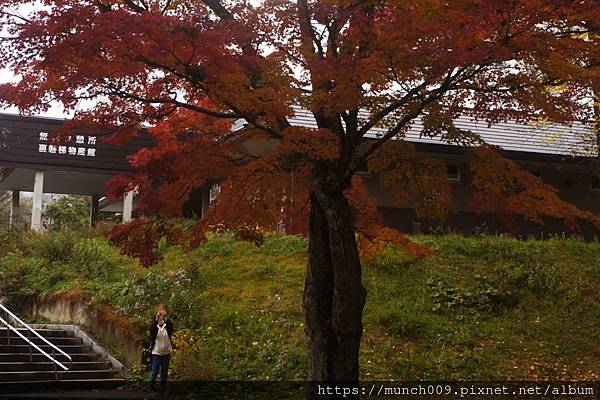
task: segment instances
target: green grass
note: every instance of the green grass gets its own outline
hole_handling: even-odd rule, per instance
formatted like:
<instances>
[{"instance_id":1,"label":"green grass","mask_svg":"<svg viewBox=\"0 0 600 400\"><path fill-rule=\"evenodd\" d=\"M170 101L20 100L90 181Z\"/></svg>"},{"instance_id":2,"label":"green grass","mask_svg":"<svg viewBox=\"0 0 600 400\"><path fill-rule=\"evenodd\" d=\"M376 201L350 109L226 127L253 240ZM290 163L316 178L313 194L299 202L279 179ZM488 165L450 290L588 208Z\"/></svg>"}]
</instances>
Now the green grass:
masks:
<instances>
[{"instance_id":1,"label":"green grass","mask_svg":"<svg viewBox=\"0 0 600 400\"><path fill-rule=\"evenodd\" d=\"M419 260L409 260L396 247L363 262L364 280L368 293L364 314L364 329L360 358L362 379L426 379L502 380L509 379L598 379L600 364L600 243L560 238L543 241L522 241L496 236L465 237L457 235L412 237L433 249L433 255ZM178 331L172 371L181 379L303 379L306 367L303 331L302 296L307 240L299 237L268 236L261 247L235 240L232 234L213 235L206 244L188 253L175 246L161 245L164 260L150 269L139 268L136 260L123 256L103 238L93 234L56 233L7 238L0 249L0 294L16 299L40 294L67 295L73 291L83 292L93 303L109 305L117 313L128 317L143 333L157 303L166 302Z\"/></svg>"}]
</instances>

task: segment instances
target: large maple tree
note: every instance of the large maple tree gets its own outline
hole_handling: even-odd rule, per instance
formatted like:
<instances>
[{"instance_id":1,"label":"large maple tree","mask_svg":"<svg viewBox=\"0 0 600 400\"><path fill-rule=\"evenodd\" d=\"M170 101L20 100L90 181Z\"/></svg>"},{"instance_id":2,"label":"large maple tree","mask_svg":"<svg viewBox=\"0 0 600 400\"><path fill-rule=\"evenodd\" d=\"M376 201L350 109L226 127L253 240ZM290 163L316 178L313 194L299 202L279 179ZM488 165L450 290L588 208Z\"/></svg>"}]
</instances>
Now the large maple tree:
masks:
<instances>
[{"instance_id":1,"label":"large maple tree","mask_svg":"<svg viewBox=\"0 0 600 400\"><path fill-rule=\"evenodd\" d=\"M366 291L362 284L358 242L378 237L396 241L416 252L424 251L391 231L380 228L375 208L356 173L366 164L399 201L422 199L435 188L441 195L430 201L417 201L417 211L442 218L448 209L450 192L441 163L416 157L414 147L404 140L405 132L419 120L424 135L472 148L474 183L480 193L475 200L480 209L511 215L517 213L540 222L545 215L569 220L598 217L560 201L556 191L485 145L477 134L457 128L453 121L460 115L490 122L544 120L562 124L594 118L593 98L600 78L600 45L597 40L600 3L596 0L276 0L250 1L198 0L44 0L32 9L24 0L0 0L5 37L0 52L0 60L20 77L19 82L0 86L2 101L30 112L43 110L56 100L74 112L74 118L63 130L113 128L112 141L123 141L138 133L141 123L147 123L158 145L131 158L137 174L117 179L112 186L116 193L138 188L142 210L162 216L157 220L140 220L116 229L112 236L129 252L139 254L149 261L157 256L150 247L165 235L179 240L190 235L169 224L168 217L179 215L192 188L221 181L221 192L207 217L197 223L190 241L201 241L204 230L217 227L234 228L250 237L257 227L274 227L283 221L291 231L308 231L310 240L304 295L305 331L309 346L309 380L358 380L358 356ZM310 112L316 127L291 126L288 120L297 106ZM255 151L259 140L268 151Z\"/></svg>"}]
</instances>

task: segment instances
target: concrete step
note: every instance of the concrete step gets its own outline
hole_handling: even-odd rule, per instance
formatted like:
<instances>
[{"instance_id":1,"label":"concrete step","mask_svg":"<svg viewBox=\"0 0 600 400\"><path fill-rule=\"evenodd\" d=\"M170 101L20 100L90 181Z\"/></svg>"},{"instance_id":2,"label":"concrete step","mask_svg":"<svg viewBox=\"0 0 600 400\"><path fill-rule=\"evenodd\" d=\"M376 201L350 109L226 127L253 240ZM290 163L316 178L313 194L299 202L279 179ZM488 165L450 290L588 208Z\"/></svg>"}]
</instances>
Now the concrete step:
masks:
<instances>
[{"instance_id":1,"label":"concrete step","mask_svg":"<svg viewBox=\"0 0 600 400\"><path fill-rule=\"evenodd\" d=\"M39 328L41 329L35 329L41 336L46 337L74 337L74 332L65 330L57 329ZM0 337L8 336L8 329L4 327L0 327ZM17 330L24 335L27 336L28 329L22 328L18 328ZM11 331L10 334L11 337L15 336L15 333Z\"/></svg>"},{"instance_id":2,"label":"concrete step","mask_svg":"<svg viewBox=\"0 0 600 400\"><path fill-rule=\"evenodd\" d=\"M14 398L9 393L19 393L18 398L23 398L22 393L32 394L36 392L40 393L40 398L46 399L50 397L45 394L52 390L86 390L84 389L99 390L116 389L125 385L126 381L122 378L97 379L93 380L85 379L67 379L59 381L47 381L43 380L37 381L15 382L4 382L0 381L0 398ZM63 398L59 396L58 398Z\"/></svg>"},{"instance_id":3,"label":"concrete step","mask_svg":"<svg viewBox=\"0 0 600 400\"><path fill-rule=\"evenodd\" d=\"M29 353L30 345L12 345L0 345L0 353ZM68 354L90 352L90 347L86 345L62 345L58 347L63 351ZM39 345L40 348L52 356L53 348L47 345ZM32 350L34 353L38 352L34 347Z\"/></svg>"},{"instance_id":4,"label":"concrete step","mask_svg":"<svg viewBox=\"0 0 600 400\"><path fill-rule=\"evenodd\" d=\"M41 335L70 356L74 362L69 363L67 357L55 352L56 359L71 368L67 372L61 369L55 370L55 364L29 345L25 340L10 332L10 343L7 328L0 328L0 399L11 393L39 393L42 397L46 393L56 390L58 394L64 391L83 390L97 391L118 389L125 386L126 380L121 377L119 371L114 369L112 363L103 356L93 352L91 346L84 345L82 338L76 337L72 331L50 328L35 329ZM30 335L31 341L52 356L54 348L44 343L42 339ZM21 333L27 337L29 332L25 329L17 329Z\"/></svg>"},{"instance_id":5,"label":"concrete step","mask_svg":"<svg viewBox=\"0 0 600 400\"><path fill-rule=\"evenodd\" d=\"M79 337L61 337L56 336L52 337L45 337L49 342L57 346L68 345L77 345L82 343L82 339ZM27 344L26 340L21 338L17 336L13 336L9 337L5 336L0 338L0 346L3 345L12 344L16 345ZM37 345L46 343L41 339L32 335L30 340Z\"/></svg>"},{"instance_id":6,"label":"concrete step","mask_svg":"<svg viewBox=\"0 0 600 400\"><path fill-rule=\"evenodd\" d=\"M28 348L26 353L0 353L0 363L5 362L27 362L30 360L29 355L29 351ZM69 354L74 362L88 362L101 360L102 356L96 353L90 351L82 353ZM32 356L34 362L44 362L49 360L41 354L34 352ZM62 362L67 360L63 355L57 355L57 359Z\"/></svg>"},{"instance_id":7,"label":"concrete step","mask_svg":"<svg viewBox=\"0 0 600 400\"><path fill-rule=\"evenodd\" d=\"M51 362L0 362L0 373L5 372L28 371L54 371L55 364ZM108 361L93 361L89 362L73 362L70 371L93 370L108 370L112 368L112 364Z\"/></svg>"},{"instance_id":8,"label":"concrete step","mask_svg":"<svg viewBox=\"0 0 600 400\"><path fill-rule=\"evenodd\" d=\"M54 371L11 371L9 372L2 372L0 375L0 382L14 382L37 381L55 380L55 375ZM117 377L119 371L111 370L81 370L77 371L58 371L58 380L87 380L108 379Z\"/></svg>"},{"instance_id":9,"label":"concrete step","mask_svg":"<svg viewBox=\"0 0 600 400\"><path fill-rule=\"evenodd\" d=\"M166 394L162 396L158 393L150 393L144 390L134 390L124 387L111 389L67 390L45 390L42 392L16 393L5 393L0 392L0 399L16 399L20 400L29 399L40 399L47 400L51 399L64 400L127 400L172 399L183 397L184 396L170 396Z\"/></svg>"}]
</instances>

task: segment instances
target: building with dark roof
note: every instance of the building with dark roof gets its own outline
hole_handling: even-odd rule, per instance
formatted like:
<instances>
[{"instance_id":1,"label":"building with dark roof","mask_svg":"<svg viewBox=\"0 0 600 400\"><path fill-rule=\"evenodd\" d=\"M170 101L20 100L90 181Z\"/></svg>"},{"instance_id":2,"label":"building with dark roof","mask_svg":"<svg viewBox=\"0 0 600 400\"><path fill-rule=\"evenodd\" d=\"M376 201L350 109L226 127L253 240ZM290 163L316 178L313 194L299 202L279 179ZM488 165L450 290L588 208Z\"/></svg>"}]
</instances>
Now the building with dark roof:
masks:
<instances>
[{"instance_id":1,"label":"building with dark roof","mask_svg":"<svg viewBox=\"0 0 600 400\"><path fill-rule=\"evenodd\" d=\"M133 193L118 201L105 201L106 181L118 174L132 171L126 158L141 148L153 145L149 135L142 135L120 146L106 144L99 140L98 134L74 132L69 142L56 145L50 140L52 134L65 120L58 119L0 114L0 189L13 191L12 216L15 221L19 210L19 191L34 192L31 227L41 230L41 193L79 194L93 197L91 219L100 209L122 213L123 221L129 221L133 206ZM504 155L558 189L560 197L585 210L600 213L600 159L598 155L598 142L590 125L576 123L571 126L560 126L541 123L531 124L505 123L489 124L462 117L455 121L456 127L478 133L485 142L502 149ZM375 198L387 225L406 232L452 229L468 233L483 229L493 232L506 231L492 215L477 214L468 209L473 192L469 184L471 177L467 156L460 146L422 135L422 126L417 122L405 135L405 139L415 144L418 157L439 159L446 164L453 195L453 212L444 224L417 218L411 204L399 204L393 201L390 195L378 185L377 178L365 170L362 174L370 192ZM579 233L591 238L599 234L595 228L583 227L581 232L573 232L560 221L548 220L544 227L522 221L520 234ZM201 216L210 201L209 188L203 188L192 193L188 213ZM293 116L288 119L293 126L316 127L316 123L310 112L296 107ZM386 131L382 128L373 128L367 135L375 140ZM234 123L234 130L243 129L245 122L241 120ZM256 144L257 151L265 151Z\"/></svg>"},{"instance_id":2,"label":"building with dark roof","mask_svg":"<svg viewBox=\"0 0 600 400\"><path fill-rule=\"evenodd\" d=\"M565 126L540 122L525 124L513 122L490 124L467 117L460 117L453 121L457 128L477 133L484 142L500 149L504 155L557 189L560 198L573 204L582 209L600 214L600 168L599 145L600 137L596 136L591 124L577 122L569 126ZM438 137L423 136L423 124L417 120L404 135L403 139L414 144L419 158L433 158L443 161L446 165L452 192L452 212L446 221L442 223L430 219L417 217L413 206L409 203L397 203L378 183L378 179L365 170L362 175L370 193L375 199L386 224L403 232L460 231L467 234L482 231L494 233L515 233L494 215L474 213L469 207L474 191L470 184L472 176L469 166L470 160L462 146L444 141ZM533 235L540 236L551 234L578 234L590 239L600 236L597 228L584 222L576 229L566 226L563 221L548 219L541 225L519 219L519 234L525 236ZM287 120L294 126L317 128L317 123L309 111L296 107L293 116ZM366 135L375 140L385 133L387 129L374 127ZM241 119L235 126L240 130L245 124Z\"/></svg>"},{"instance_id":3,"label":"building with dark roof","mask_svg":"<svg viewBox=\"0 0 600 400\"><path fill-rule=\"evenodd\" d=\"M100 139L102 133L92 134L84 132L74 132L69 141L58 144L52 142L52 135L65 121L61 119L38 117L30 117L0 113L0 190L8 190L13 192L11 209L11 224L16 224L19 219L19 195L20 191L33 192L33 207L31 213L31 229L42 230L42 194L47 193L72 194L91 196L92 200L91 220L93 221L100 207L100 200L107 194L106 181L123 172L132 172L126 157L151 143L148 137L138 137L121 146L105 144ZM121 211L124 221L130 220L133 206L133 194L128 194L125 198L111 204L111 211Z\"/></svg>"}]
</instances>

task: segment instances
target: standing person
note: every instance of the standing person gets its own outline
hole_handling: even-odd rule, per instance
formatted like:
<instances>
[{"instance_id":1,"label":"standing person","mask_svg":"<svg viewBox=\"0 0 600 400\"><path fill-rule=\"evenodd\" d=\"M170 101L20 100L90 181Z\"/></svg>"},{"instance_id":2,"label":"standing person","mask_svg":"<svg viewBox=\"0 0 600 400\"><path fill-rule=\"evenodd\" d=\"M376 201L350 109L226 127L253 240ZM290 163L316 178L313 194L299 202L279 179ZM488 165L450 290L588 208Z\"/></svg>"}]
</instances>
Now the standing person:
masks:
<instances>
[{"instance_id":1,"label":"standing person","mask_svg":"<svg viewBox=\"0 0 600 400\"><path fill-rule=\"evenodd\" d=\"M168 319L165 304L158 304L157 311L150 328L151 342L151 360L150 391L156 390L156 379L160 370L161 390L165 390L167 381L169 363L170 359L170 354L173 348L171 343L173 330L173 323Z\"/></svg>"}]
</instances>

